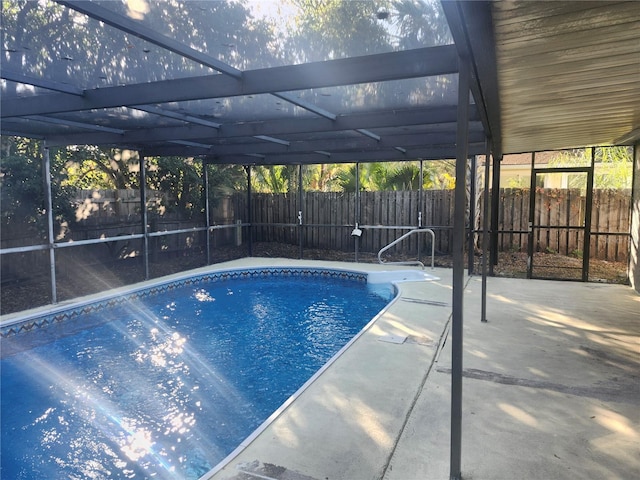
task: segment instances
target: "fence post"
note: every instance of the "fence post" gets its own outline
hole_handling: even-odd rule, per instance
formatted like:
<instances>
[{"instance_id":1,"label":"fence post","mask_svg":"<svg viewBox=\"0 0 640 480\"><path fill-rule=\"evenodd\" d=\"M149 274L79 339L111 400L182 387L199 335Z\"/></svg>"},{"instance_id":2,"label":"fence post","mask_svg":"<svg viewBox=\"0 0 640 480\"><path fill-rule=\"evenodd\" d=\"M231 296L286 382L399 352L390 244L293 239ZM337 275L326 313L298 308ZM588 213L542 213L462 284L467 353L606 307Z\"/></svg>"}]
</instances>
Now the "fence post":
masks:
<instances>
[{"instance_id":1,"label":"fence post","mask_svg":"<svg viewBox=\"0 0 640 480\"><path fill-rule=\"evenodd\" d=\"M498 264L498 238L500 198L500 167L502 159L502 156L497 156L493 162L492 179L491 212L491 234L490 245L491 261L489 266L490 270L490 275L494 276L494 266Z\"/></svg>"},{"instance_id":2,"label":"fence post","mask_svg":"<svg viewBox=\"0 0 640 480\"><path fill-rule=\"evenodd\" d=\"M463 343L463 302L464 280L464 245L466 198L466 183L465 178L468 153L468 126L470 67L468 59L458 56L459 71L456 146L456 169L455 192L453 238L453 258L451 342L452 348L451 395L451 427L450 450L450 480L461 480L461 447L462 397Z\"/></svg>"},{"instance_id":3,"label":"fence post","mask_svg":"<svg viewBox=\"0 0 640 480\"><path fill-rule=\"evenodd\" d=\"M489 244L488 232L489 220L489 165L491 154L491 140L487 137L486 142L484 177L483 208L482 243L482 264L481 317L481 322L487 322L487 316L486 312L487 308L487 303L486 299L487 295L487 260Z\"/></svg>"},{"instance_id":4,"label":"fence post","mask_svg":"<svg viewBox=\"0 0 640 480\"><path fill-rule=\"evenodd\" d=\"M206 229L205 236L205 244L207 251L207 265L211 265L210 238L211 234L210 229L210 212L209 189L209 179L208 170L209 164L207 160L203 160L203 187L204 193L205 223Z\"/></svg>"}]
</instances>

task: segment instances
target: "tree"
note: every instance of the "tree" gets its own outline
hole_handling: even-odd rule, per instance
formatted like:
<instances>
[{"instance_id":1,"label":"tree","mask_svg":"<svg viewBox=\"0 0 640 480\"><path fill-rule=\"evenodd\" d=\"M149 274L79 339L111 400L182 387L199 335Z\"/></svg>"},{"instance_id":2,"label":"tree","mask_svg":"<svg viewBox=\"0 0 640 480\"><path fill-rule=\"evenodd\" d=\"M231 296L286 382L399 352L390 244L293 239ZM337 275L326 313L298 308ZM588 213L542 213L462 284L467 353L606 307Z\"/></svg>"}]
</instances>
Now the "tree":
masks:
<instances>
[{"instance_id":1,"label":"tree","mask_svg":"<svg viewBox=\"0 0 640 480\"><path fill-rule=\"evenodd\" d=\"M66 162L67 173L68 177L65 183L77 188L90 189L139 189L139 158L137 152L104 147L90 146L71 146L62 150L61 154Z\"/></svg>"},{"instance_id":2,"label":"tree","mask_svg":"<svg viewBox=\"0 0 640 480\"><path fill-rule=\"evenodd\" d=\"M395 162L383 163L379 162L361 163L359 167L360 173L359 177L360 190L372 191L391 190L416 190L420 188L419 177L420 171L417 162ZM452 189L455 185L455 178L454 174L455 164L449 161L424 161L423 166L423 189ZM348 192L355 192L355 164L351 164L337 173L336 180L340 190Z\"/></svg>"},{"instance_id":3,"label":"tree","mask_svg":"<svg viewBox=\"0 0 640 480\"><path fill-rule=\"evenodd\" d=\"M257 166L253 168L252 183L252 187L256 192L271 193L287 193L298 188L296 183L298 167L297 165L275 165L273 166Z\"/></svg>"},{"instance_id":4,"label":"tree","mask_svg":"<svg viewBox=\"0 0 640 480\"><path fill-rule=\"evenodd\" d=\"M595 149L594 164L594 189L630 189L632 185L633 148L628 146L612 146L610 147L599 147ZM592 148L562 151L549 162L550 167L569 166L587 166L591 164ZM585 184L582 176L569 177L568 188L583 188Z\"/></svg>"},{"instance_id":5,"label":"tree","mask_svg":"<svg viewBox=\"0 0 640 480\"><path fill-rule=\"evenodd\" d=\"M389 21L397 33L396 40L401 49L408 49L447 44L453 43L440 1L430 0L393 0L391 6Z\"/></svg>"},{"instance_id":6,"label":"tree","mask_svg":"<svg viewBox=\"0 0 640 480\"><path fill-rule=\"evenodd\" d=\"M167 202L165 206L169 212L177 212L183 217L190 218L203 211L202 192L202 162L196 162L191 158L171 157L159 157L149 162L148 185L151 189L167 193Z\"/></svg>"},{"instance_id":7,"label":"tree","mask_svg":"<svg viewBox=\"0 0 640 480\"><path fill-rule=\"evenodd\" d=\"M629 146L611 146L596 149L595 162L594 187L601 189L628 189L632 188L633 174L633 148Z\"/></svg>"},{"instance_id":8,"label":"tree","mask_svg":"<svg viewBox=\"0 0 640 480\"><path fill-rule=\"evenodd\" d=\"M427 189L450 190L455 188L455 161L447 160L431 160L424 162L423 175L424 173L424 188Z\"/></svg>"},{"instance_id":9,"label":"tree","mask_svg":"<svg viewBox=\"0 0 640 480\"><path fill-rule=\"evenodd\" d=\"M385 186L387 190L400 190L404 191L409 190L418 190L420 187L420 171L419 166L412 162L413 163L403 163L397 166L392 167Z\"/></svg>"},{"instance_id":10,"label":"tree","mask_svg":"<svg viewBox=\"0 0 640 480\"><path fill-rule=\"evenodd\" d=\"M13 1L3 0L2 9L3 43L3 67L32 76L72 83L88 88L147 82L192 75L211 74L210 68L107 25L102 25L80 13L53 2ZM195 48L239 69L259 68L269 64L277 53L273 49L272 29L266 22L252 18L247 7L239 2L184 2L175 0L160 2L106 2L107 8L122 16L135 19L162 32L169 37Z\"/></svg>"},{"instance_id":11,"label":"tree","mask_svg":"<svg viewBox=\"0 0 640 480\"><path fill-rule=\"evenodd\" d=\"M337 182L343 192L356 192L356 172L358 169L358 185L360 191L372 190L376 190L375 185L375 175L374 171L377 167L370 163L362 163L357 168L356 164L350 164L337 175Z\"/></svg>"},{"instance_id":12,"label":"tree","mask_svg":"<svg viewBox=\"0 0 640 480\"><path fill-rule=\"evenodd\" d=\"M43 155L41 142L35 140L18 137L3 137L1 139L2 160L0 166L0 214L3 239L19 237L37 238L41 241L47 241L47 229L45 193L45 180L42 161ZM75 219L75 211L72 201L75 191L74 187L64 184L64 160L57 151L53 151L50 156L51 174L52 203L54 220L57 225L56 230L65 223L73 223Z\"/></svg>"},{"instance_id":13,"label":"tree","mask_svg":"<svg viewBox=\"0 0 640 480\"><path fill-rule=\"evenodd\" d=\"M319 164L315 165L305 165L304 170L303 183L305 190L320 191L325 192L339 190L337 183L338 176L342 169L344 169L344 165L338 164Z\"/></svg>"},{"instance_id":14,"label":"tree","mask_svg":"<svg viewBox=\"0 0 640 480\"><path fill-rule=\"evenodd\" d=\"M246 191L247 185L247 174L244 166L229 164L211 164L207 166L209 175L209 193L211 205L215 205L220 197L228 196L240 191Z\"/></svg>"},{"instance_id":15,"label":"tree","mask_svg":"<svg viewBox=\"0 0 640 480\"><path fill-rule=\"evenodd\" d=\"M377 53L390 50L389 39L385 28L377 18L378 9L388 7L389 1L354 0L350 1L334 0L293 0L294 4L298 7L299 15L296 22L297 30L289 39L288 48L297 55L297 60L302 62L317 61Z\"/></svg>"}]
</instances>

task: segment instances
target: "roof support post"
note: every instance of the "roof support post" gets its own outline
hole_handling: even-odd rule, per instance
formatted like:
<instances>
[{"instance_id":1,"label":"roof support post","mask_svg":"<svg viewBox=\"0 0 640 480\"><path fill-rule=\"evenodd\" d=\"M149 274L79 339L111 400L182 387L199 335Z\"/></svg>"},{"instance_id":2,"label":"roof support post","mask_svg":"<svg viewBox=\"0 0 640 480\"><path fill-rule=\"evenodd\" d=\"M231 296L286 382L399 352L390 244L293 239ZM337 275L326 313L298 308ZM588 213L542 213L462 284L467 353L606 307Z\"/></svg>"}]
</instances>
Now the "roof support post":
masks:
<instances>
[{"instance_id":1,"label":"roof support post","mask_svg":"<svg viewBox=\"0 0 640 480\"><path fill-rule=\"evenodd\" d=\"M533 226L535 219L535 205L536 187L535 158L536 152L531 152L531 168L529 208L527 246L527 279L531 279L533 270L534 239L534 233Z\"/></svg>"},{"instance_id":2,"label":"roof support post","mask_svg":"<svg viewBox=\"0 0 640 480\"><path fill-rule=\"evenodd\" d=\"M587 175L586 199L585 218L584 245L583 250L582 281L587 282L589 278L590 250L592 221L593 203L593 189L596 147L592 147L591 152L591 160Z\"/></svg>"},{"instance_id":3,"label":"roof support post","mask_svg":"<svg viewBox=\"0 0 640 480\"><path fill-rule=\"evenodd\" d=\"M148 220L147 205L146 182L146 174L145 157L143 153L139 151L139 173L140 195L140 203L141 219L143 238L142 237L143 245L143 257L144 279L149 280L149 237Z\"/></svg>"},{"instance_id":4,"label":"roof support post","mask_svg":"<svg viewBox=\"0 0 640 480\"><path fill-rule=\"evenodd\" d=\"M491 213L491 228L490 251L491 256L489 268L489 274L493 276L494 274L494 266L498 264L498 231L500 187L500 169L502 158L500 155L496 155L493 160L492 178Z\"/></svg>"},{"instance_id":5,"label":"roof support post","mask_svg":"<svg viewBox=\"0 0 640 480\"><path fill-rule=\"evenodd\" d=\"M419 188L418 195L417 224L417 228L422 228L423 219L422 218L423 212L424 190L423 186L424 178L424 160L420 158L419 165ZM418 261L422 260L421 256L422 252L422 243L418 240ZM433 240L432 238L432 243L436 243Z\"/></svg>"},{"instance_id":6,"label":"roof support post","mask_svg":"<svg viewBox=\"0 0 640 480\"><path fill-rule=\"evenodd\" d=\"M422 215L423 213L424 189L424 160L421 159L419 165L419 179L418 206L418 215L417 224L418 228L421 228L423 223Z\"/></svg>"},{"instance_id":7,"label":"roof support post","mask_svg":"<svg viewBox=\"0 0 640 480\"><path fill-rule=\"evenodd\" d=\"M640 294L640 139L633 145L632 176L632 183L630 209L630 238L628 254L628 277L631 287Z\"/></svg>"},{"instance_id":8,"label":"roof support post","mask_svg":"<svg viewBox=\"0 0 640 480\"><path fill-rule=\"evenodd\" d=\"M252 207L251 203L252 199L251 174L251 165L246 165L245 168L247 176L247 220L249 232L248 239L248 256L251 257L252 255Z\"/></svg>"},{"instance_id":9,"label":"roof support post","mask_svg":"<svg viewBox=\"0 0 640 480\"><path fill-rule=\"evenodd\" d=\"M55 242L54 231L52 197L51 169L50 166L50 153L49 148L45 142L43 150L42 166L43 172L45 196L45 206L47 214L48 248L49 254L50 274L51 296L51 303L57 304L57 292L56 269L54 242Z\"/></svg>"},{"instance_id":10,"label":"roof support post","mask_svg":"<svg viewBox=\"0 0 640 480\"><path fill-rule=\"evenodd\" d=\"M210 227L210 213L209 190L209 174L208 176L209 163L203 159L203 179L204 202L206 234L206 241L205 241L207 252L206 259L207 257L207 265L211 265L210 238L211 234Z\"/></svg>"},{"instance_id":11,"label":"roof support post","mask_svg":"<svg viewBox=\"0 0 640 480\"><path fill-rule=\"evenodd\" d=\"M303 203L303 166L304 165L300 164L298 170L298 230L299 252L299 258L302 259L303 257L303 210L304 212Z\"/></svg>"},{"instance_id":12,"label":"roof support post","mask_svg":"<svg viewBox=\"0 0 640 480\"><path fill-rule=\"evenodd\" d=\"M487 322L486 308L487 286L487 266L489 243L489 237L488 233L490 208L489 210L489 175L490 171L489 164L491 156L491 141L488 137L486 140L486 147L484 171L483 213L482 240L482 277L481 310L481 322Z\"/></svg>"},{"instance_id":13,"label":"roof support post","mask_svg":"<svg viewBox=\"0 0 640 480\"><path fill-rule=\"evenodd\" d=\"M360 221L360 181L359 176L360 168L360 164L356 162L355 169L355 191L354 195L355 201L355 228L358 228ZM360 236L353 236L355 244L354 248L355 250L355 262L357 263L359 259L359 250Z\"/></svg>"},{"instance_id":14,"label":"roof support post","mask_svg":"<svg viewBox=\"0 0 640 480\"><path fill-rule=\"evenodd\" d=\"M470 66L467 58L459 57L459 67L456 154L456 170L453 233L453 278L451 339L452 349L451 394L451 430L450 453L450 480L461 480L461 429L462 409L463 311L464 269L464 251L466 196L466 166L468 154L468 131Z\"/></svg>"}]
</instances>

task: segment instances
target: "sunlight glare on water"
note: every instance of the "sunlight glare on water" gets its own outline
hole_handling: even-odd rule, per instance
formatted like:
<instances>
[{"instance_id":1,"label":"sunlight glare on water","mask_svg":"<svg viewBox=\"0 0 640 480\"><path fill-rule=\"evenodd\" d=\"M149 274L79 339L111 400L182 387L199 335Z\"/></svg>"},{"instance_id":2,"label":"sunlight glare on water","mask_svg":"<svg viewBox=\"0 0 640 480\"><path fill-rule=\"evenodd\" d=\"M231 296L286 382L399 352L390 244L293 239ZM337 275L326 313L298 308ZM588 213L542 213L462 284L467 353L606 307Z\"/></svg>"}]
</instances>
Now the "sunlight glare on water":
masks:
<instances>
[{"instance_id":1,"label":"sunlight glare on water","mask_svg":"<svg viewBox=\"0 0 640 480\"><path fill-rule=\"evenodd\" d=\"M182 287L97 313L105 323L24 351L3 359L1 372L2 478L22 479L41 478L136 478L197 479L227 455L386 305L392 295L373 294L365 284L339 279L275 277L266 279L232 280Z\"/></svg>"}]
</instances>

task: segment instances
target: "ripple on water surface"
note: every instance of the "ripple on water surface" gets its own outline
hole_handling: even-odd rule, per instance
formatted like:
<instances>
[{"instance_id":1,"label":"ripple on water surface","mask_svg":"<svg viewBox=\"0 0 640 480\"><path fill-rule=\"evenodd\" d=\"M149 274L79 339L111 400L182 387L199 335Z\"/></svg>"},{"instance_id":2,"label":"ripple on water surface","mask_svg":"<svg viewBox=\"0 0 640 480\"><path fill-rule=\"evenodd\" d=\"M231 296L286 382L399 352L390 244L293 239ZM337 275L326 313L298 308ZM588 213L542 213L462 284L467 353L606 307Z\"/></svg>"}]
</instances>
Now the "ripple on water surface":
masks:
<instances>
[{"instance_id":1,"label":"ripple on water surface","mask_svg":"<svg viewBox=\"0 0 640 480\"><path fill-rule=\"evenodd\" d=\"M3 359L1 372L2 478L26 479L39 478L119 478L199 478L227 455L376 315L391 300L391 290L373 292L366 284L343 279L274 277L265 279L231 280L181 288L98 313L108 322Z\"/></svg>"}]
</instances>

